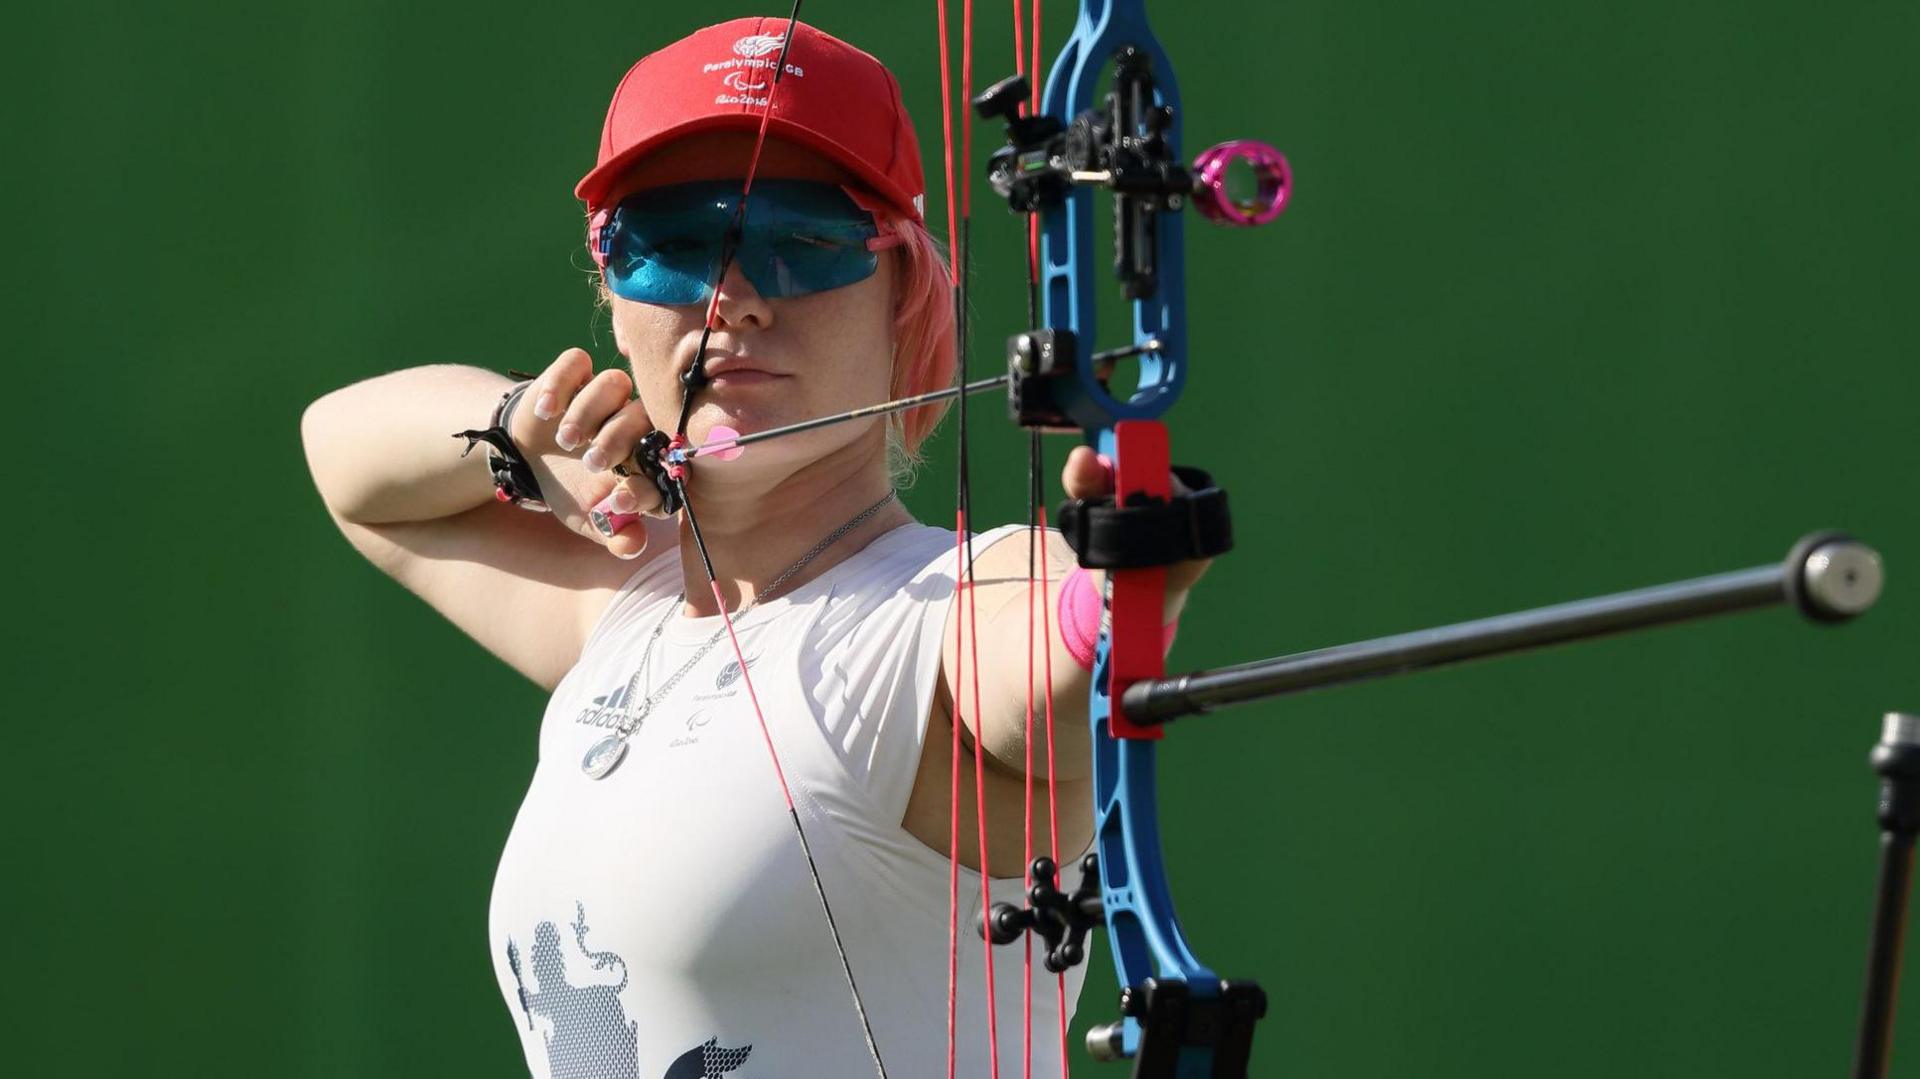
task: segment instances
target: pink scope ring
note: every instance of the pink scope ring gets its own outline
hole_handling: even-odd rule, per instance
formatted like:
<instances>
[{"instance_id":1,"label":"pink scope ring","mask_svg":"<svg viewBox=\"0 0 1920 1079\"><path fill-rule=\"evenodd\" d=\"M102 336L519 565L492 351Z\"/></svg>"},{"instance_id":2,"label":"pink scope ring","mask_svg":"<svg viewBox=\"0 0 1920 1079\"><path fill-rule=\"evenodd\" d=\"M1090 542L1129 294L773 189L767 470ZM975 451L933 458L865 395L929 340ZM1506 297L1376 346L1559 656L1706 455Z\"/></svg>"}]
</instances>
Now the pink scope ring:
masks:
<instances>
[{"instance_id":1,"label":"pink scope ring","mask_svg":"<svg viewBox=\"0 0 1920 1079\"><path fill-rule=\"evenodd\" d=\"M1235 227L1252 227L1270 222L1283 211L1292 193L1292 175L1286 159L1275 147L1253 140L1233 140L1204 150L1195 160L1195 201L1201 213L1211 221ZM1247 198L1234 198L1227 190L1229 169L1237 162L1244 162L1251 168L1255 181L1255 191Z\"/></svg>"}]
</instances>

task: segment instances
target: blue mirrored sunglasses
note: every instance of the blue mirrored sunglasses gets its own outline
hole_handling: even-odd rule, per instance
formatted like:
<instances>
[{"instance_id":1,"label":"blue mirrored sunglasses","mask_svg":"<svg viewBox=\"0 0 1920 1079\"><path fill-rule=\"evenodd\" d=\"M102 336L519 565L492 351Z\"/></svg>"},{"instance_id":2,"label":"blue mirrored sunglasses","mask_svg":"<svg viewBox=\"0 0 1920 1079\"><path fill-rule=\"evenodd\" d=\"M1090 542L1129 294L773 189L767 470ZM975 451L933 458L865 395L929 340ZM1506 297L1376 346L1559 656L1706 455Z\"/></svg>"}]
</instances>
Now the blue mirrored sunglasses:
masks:
<instances>
[{"instance_id":1,"label":"blue mirrored sunglasses","mask_svg":"<svg viewBox=\"0 0 1920 1079\"><path fill-rule=\"evenodd\" d=\"M719 269L725 235L731 225L742 194L739 180L693 182L635 192L613 208L593 214L588 244L611 292L627 300L662 305L692 305L706 302ZM863 207L849 190L837 184L815 181L771 179L754 181L733 262L764 298L788 298L840 288L869 278L877 269L877 251L901 242L895 233L881 229L872 210Z\"/></svg>"}]
</instances>

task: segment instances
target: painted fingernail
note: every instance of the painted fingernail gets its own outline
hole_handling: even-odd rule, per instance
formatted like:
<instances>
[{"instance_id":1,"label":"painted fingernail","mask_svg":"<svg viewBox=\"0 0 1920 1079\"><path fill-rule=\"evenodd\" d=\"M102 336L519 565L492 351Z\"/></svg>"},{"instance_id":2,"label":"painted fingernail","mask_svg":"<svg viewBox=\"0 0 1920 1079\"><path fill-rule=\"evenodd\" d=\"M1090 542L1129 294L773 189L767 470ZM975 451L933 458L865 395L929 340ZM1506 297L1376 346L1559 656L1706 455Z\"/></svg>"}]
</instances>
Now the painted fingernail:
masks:
<instances>
[{"instance_id":1,"label":"painted fingernail","mask_svg":"<svg viewBox=\"0 0 1920 1079\"><path fill-rule=\"evenodd\" d=\"M590 472L602 472L607 466L608 462L605 454L599 446L591 446L582 457L582 462Z\"/></svg>"},{"instance_id":2,"label":"painted fingernail","mask_svg":"<svg viewBox=\"0 0 1920 1079\"><path fill-rule=\"evenodd\" d=\"M552 419L556 412L554 395L549 391L542 391L537 397L534 408L535 416L541 419Z\"/></svg>"},{"instance_id":3,"label":"painted fingernail","mask_svg":"<svg viewBox=\"0 0 1920 1079\"><path fill-rule=\"evenodd\" d=\"M1098 454L1096 458L1099 464L1109 473L1114 472L1114 463L1111 457L1105 454Z\"/></svg>"},{"instance_id":4,"label":"painted fingernail","mask_svg":"<svg viewBox=\"0 0 1920 1079\"><path fill-rule=\"evenodd\" d=\"M579 443L579 430L577 426L572 424L563 424L556 432L555 441L563 450L572 450Z\"/></svg>"},{"instance_id":5,"label":"painted fingernail","mask_svg":"<svg viewBox=\"0 0 1920 1079\"><path fill-rule=\"evenodd\" d=\"M613 510L622 513L636 513L639 507L637 498L625 487L617 487L609 497L609 502Z\"/></svg>"},{"instance_id":6,"label":"painted fingernail","mask_svg":"<svg viewBox=\"0 0 1920 1079\"><path fill-rule=\"evenodd\" d=\"M612 504L612 497L602 500L589 510L589 519L595 529L608 538L618 534L639 517L637 514L618 512Z\"/></svg>"}]
</instances>

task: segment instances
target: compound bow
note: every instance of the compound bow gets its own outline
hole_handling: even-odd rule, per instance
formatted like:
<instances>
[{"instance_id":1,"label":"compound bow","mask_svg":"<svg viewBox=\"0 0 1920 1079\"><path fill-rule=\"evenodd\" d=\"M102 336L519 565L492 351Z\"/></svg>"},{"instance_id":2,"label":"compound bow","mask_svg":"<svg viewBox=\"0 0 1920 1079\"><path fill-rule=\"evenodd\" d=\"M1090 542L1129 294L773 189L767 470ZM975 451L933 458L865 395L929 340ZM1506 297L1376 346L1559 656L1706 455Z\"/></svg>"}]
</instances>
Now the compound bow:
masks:
<instances>
[{"instance_id":1,"label":"compound bow","mask_svg":"<svg viewBox=\"0 0 1920 1079\"><path fill-rule=\"evenodd\" d=\"M699 447L688 444L685 422L706 376L699 358L689 373L677 432L656 432L635 454L670 511L683 511L704 560L706 552L686 489L690 461L706 455L727 459L751 442L951 397L961 402L960 601L967 612L971 554L966 548L965 405L967 394L1007 384L1015 420L1032 430L1076 430L1112 464L1115 497L1063 507L1060 523L1083 566L1106 571L1103 615L1095 651L1090 706L1094 763L1096 838L1079 890L1061 894L1050 857L1032 861L1028 907L995 905L979 928L994 943L1008 943L1033 930L1048 941L1046 965L1057 972L1083 959L1086 932L1105 921L1120 981L1123 1018L1090 1034L1089 1047L1100 1059L1135 1058L1135 1077L1243 1079L1265 997L1255 983L1223 981L1193 955L1175 916L1160 852L1154 770L1160 727L1131 724L1116 704L1129 685L1163 674L1161 617L1168 566L1225 552L1231 544L1225 496L1203 471L1171 468L1162 416L1181 394L1186 360L1182 211L1191 203L1211 220L1236 227L1267 223L1283 209L1292 188L1287 163L1273 148L1246 140L1215 146L1187 165L1181 157L1179 99L1171 64L1148 26L1143 0L1081 0L1076 25L1047 78L1043 109L1025 114L1031 85L1024 74L1002 81L973 101L981 115L1006 120L1010 143L992 158L989 178L1013 210L1038 217L1034 286L1040 297L1040 325L1011 339L1007 377L966 382L966 216L952 226L962 360L954 388L749 435L716 428ZM1114 198L1114 271L1133 310L1131 344L1096 352L1094 194L1104 189ZM759 128L764 142L800 5L795 0ZM850 965L845 972L879 1074L886 1073ZM814 887L844 963L846 954L816 869ZM737 228L752 190L755 166L750 164L734 219ZM1115 385L1120 362L1137 361L1135 386ZM952 178L949 133L949 203L970 201ZM731 256L731 232L717 274L724 279ZM1033 55L1038 56L1038 0L1034 0ZM971 70L971 6L968 2L967 68ZM714 329L717 288L707 314L708 334ZM804 849L806 834L795 812L793 826ZM943 85L947 53L942 2ZM1110 66L1112 88L1096 94Z\"/></svg>"},{"instance_id":2,"label":"compound bow","mask_svg":"<svg viewBox=\"0 0 1920 1079\"><path fill-rule=\"evenodd\" d=\"M1171 468L1163 416L1181 394L1187 363L1182 211L1190 202L1212 221L1241 226L1264 224L1282 212L1292 188L1286 159L1265 144L1239 140L1208 149L1189 168L1181 156L1181 104L1171 64L1148 24L1143 0L1082 0L1077 24L1047 78L1043 109L1034 117L1019 114L1028 87L1022 76L998 83L974 101L983 116L1006 119L1009 141L989 165L992 184L1014 210L1038 215L1040 326L1012 338L1008 351L1013 413L1023 427L1076 429L1113 466L1114 498L1062 507L1059 526L1084 567L1106 570L1106 591L1090 692L1096 835L1080 889L1069 896L1056 887L1052 860L1034 862L1027 907L994 906L985 929L996 942L1010 942L1029 929L1047 938L1049 969L1060 970L1081 958L1083 937L1096 918L1104 921L1121 989L1121 1019L1090 1031L1087 1048L1099 1059L1133 1058L1135 1077L1244 1077L1256 1022L1266 1012L1266 998L1255 982L1223 980L1195 956L1176 917L1161 854L1155 772L1160 726L1131 723L1119 703L1128 686L1163 675L1162 616L1168 565L1222 554L1232 545L1226 498L1203 471ZM1094 351L1097 318L1093 198L1104 189L1113 199L1113 270L1131 307L1132 342L1122 348ZM1115 383L1118 360L1137 358L1137 382L1130 388ZM1111 68L1110 87L1096 92Z\"/></svg>"}]
</instances>

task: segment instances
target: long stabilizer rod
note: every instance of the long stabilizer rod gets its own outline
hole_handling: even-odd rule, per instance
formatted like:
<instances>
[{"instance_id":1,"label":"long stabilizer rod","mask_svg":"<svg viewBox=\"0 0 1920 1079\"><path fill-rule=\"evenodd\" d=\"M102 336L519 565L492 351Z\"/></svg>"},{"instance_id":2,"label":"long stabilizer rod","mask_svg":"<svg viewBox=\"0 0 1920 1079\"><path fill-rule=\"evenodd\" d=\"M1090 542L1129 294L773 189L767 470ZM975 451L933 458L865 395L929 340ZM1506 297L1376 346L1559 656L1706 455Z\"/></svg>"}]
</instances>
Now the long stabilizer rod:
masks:
<instances>
[{"instance_id":1,"label":"long stabilizer rod","mask_svg":"<svg viewBox=\"0 0 1920 1079\"><path fill-rule=\"evenodd\" d=\"M1134 723L1160 723L1227 705L1480 659L1762 607L1791 603L1814 622L1845 622L1873 606L1885 578L1879 553L1841 533L1825 532L1804 537L1780 563L1201 672L1135 683L1123 692L1120 710Z\"/></svg>"}]
</instances>

